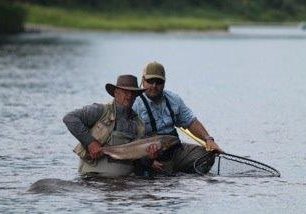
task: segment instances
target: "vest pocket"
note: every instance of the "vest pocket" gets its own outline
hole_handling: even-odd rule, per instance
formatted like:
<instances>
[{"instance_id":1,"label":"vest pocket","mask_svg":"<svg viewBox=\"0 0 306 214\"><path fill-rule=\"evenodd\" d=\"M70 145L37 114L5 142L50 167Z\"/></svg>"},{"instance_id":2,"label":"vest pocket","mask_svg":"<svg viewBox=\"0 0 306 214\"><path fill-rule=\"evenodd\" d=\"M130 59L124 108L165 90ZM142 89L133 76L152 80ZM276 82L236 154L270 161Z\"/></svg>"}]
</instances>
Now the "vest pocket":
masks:
<instances>
[{"instance_id":1,"label":"vest pocket","mask_svg":"<svg viewBox=\"0 0 306 214\"><path fill-rule=\"evenodd\" d=\"M113 127L112 126L110 123L104 122L99 121L91 130L91 135L103 145L105 144L108 138L109 137Z\"/></svg>"},{"instance_id":2,"label":"vest pocket","mask_svg":"<svg viewBox=\"0 0 306 214\"><path fill-rule=\"evenodd\" d=\"M83 147L81 143L77 143L79 144L73 149L73 153L74 151L83 161L92 166L95 166L96 164L96 160L93 160L90 156L86 149Z\"/></svg>"}]
</instances>

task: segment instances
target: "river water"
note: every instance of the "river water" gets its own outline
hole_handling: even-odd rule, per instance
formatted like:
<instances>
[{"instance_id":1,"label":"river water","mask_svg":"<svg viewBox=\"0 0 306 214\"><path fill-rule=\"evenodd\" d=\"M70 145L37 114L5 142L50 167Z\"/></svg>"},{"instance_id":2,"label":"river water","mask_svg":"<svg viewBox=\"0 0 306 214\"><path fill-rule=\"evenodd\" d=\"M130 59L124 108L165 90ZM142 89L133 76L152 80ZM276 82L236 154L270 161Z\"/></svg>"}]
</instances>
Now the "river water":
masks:
<instances>
[{"instance_id":1,"label":"river water","mask_svg":"<svg viewBox=\"0 0 306 214\"><path fill-rule=\"evenodd\" d=\"M0 49L0 213L7 213L158 213L303 213L305 209L306 185L306 153L305 149L306 141L306 36L262 36L258 37L229 34L173 33L156 34L152 33L53 32L41 32L21 35L9 38L1 38ZM80 179L77 173L78 159L72 151L77 141L71 136L62 122L62 118L66 112L93 102L108 102L112 99L104 90L105 83L115 83L118 74L130 73L139 77L142 69L146 63L155 60L164 63L167 73L166 88L177 92L205 125L211 134L226 152L249 157L266 163L278 169L282 174L280 178L231 177L186 175L148 179L135 178L107 179L96 181L85 181ZM62 185L54 186L54 191L35 193L27 191L34 182L47 178L61 179ZM183 135L184 140L192 141Z\"/></svg>"}]
</instances>

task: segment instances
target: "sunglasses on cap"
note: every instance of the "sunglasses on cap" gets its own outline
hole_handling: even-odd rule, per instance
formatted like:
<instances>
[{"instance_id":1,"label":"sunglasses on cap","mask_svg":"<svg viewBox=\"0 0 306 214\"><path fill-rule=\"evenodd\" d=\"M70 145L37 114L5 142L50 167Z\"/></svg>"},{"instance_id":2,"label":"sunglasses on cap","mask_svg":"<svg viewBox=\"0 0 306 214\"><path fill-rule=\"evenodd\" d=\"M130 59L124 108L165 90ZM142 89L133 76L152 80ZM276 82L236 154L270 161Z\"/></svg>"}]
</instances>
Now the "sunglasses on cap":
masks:
<instances>
[{"instance_id":1,"label":"sunglasses on cap","mask_svg":"<svg viewBox=\"0 0 306 214\"><path fill-rule=\"evenodd\" d=\"M157 85L161 85L165 83L165 81L161 79L157 78L154 78L150 79L145 79L145 81L149 84L153 85L155 83Z\"/></svg>"}]
</instances>

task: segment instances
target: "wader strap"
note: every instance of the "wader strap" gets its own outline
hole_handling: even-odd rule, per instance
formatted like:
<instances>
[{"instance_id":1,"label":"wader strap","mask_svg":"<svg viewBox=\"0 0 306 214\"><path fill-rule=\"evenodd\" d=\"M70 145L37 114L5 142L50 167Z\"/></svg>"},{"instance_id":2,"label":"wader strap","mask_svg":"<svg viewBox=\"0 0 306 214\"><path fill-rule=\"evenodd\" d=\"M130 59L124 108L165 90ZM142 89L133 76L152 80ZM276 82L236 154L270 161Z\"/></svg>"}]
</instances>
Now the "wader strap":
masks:
<instances>
[{"instance_id":1,"label":"wader strap","mask_svg":"<svg viewBox=\"0 0 306 214\"><path fill-rule=\"evenodd\" d=\"M158 160L163 161L168 161L172 159L175 151L180 148L182 148L182 144L180 143L175 145L169 149L161 153L159 157L158 156ZM144 96L142 95L140 95L141 98L147 110L149 116L152 129L153 133L157 133L156 122L154 118L150 107L149 106L148 102ZM164 98L165 96L166 105L169 110L172 119L173 125L174 126L175 126L175 119L173 109L172 109L169 101L165 95ZM174 130L172 132L163 134L157 134L160 135L172 135L178 137L180 137L179 136L176 129L174 128ZM149 164L151 165L151 161Z\"/></svg>"},{"instance_id":2,"label":"wader strap","mask_svg":"<svg viewBox=\"0 0 306 214\"><path fill-rule=\"evenodd\" d=\"M142 95L140 95L140 97L142 100L147 110L147 114L148 113L151 125L151 126L153 133L157 133L157 131L156 122L154 118L150 107L149 106L148 102L144 96Z\"/></svg>"},{"instance_id":3,"label":"wader strap","mask_svg":"<svg viewBox=\"0 0 306 214\"><path fill-rule=\"evenodd\" d=\"M174 113L172 109L169 101L165 95L165 97L166 105L170 112L171 118L172 118L173 126L175 126Z\"/></svg>"},{"instance_id":4,"label":"wader strap","mask_svg":"<svg viewBox=\"0 0 306 214\"><path fill-rule=\"evenodd\" d=\"M152 132L154 133L158 133L157 132L156 122L154 118L150 107L147 100L146 99L143 95L140 95L141 98L147 110L148 116L149 114L150 123L152 128ZM169 110L172 119L173 125L174 126L175 126L175 120L174 113L173 109L172 109L169 101L165 95L164 98L165 96L166 105ZM179 136L176 129L174 128L174 130L170 133L166 133L172 135L179 137L177 136Z\"/></svg>"},{"instance_id":5,"label":"wader strap","mask_svg":"<svg viewBox=\"0 0 306 214\"><path fill-rule=\"evenodd\" d=\"M175 127L175 118L173 109L172 109L169 101L167 97L165 96L166 105L170 112L171 118L172 118L173 126ZM174 128L174 130L170 133L173 135L177 136L177 137L179 136L176 129Z\"/></svg>"},{"instance_id":6,"label":"wader strap","mask_svg":"<svg viewBox=\"0 0 306 214\"><path fill-rule=\"evenodd\" d=\"M117 119L116 117L114 126L113 131L116 131L117 129Z\"/></svg>"}]
</instances>

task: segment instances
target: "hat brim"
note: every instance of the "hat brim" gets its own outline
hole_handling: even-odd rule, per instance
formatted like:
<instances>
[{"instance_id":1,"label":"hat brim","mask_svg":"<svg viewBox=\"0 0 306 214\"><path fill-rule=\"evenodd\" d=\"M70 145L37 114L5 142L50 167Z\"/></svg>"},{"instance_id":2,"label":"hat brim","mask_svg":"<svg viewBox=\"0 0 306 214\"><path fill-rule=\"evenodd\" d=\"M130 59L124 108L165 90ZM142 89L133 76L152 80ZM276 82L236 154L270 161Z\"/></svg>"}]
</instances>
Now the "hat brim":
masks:
<instances>
[{"instance_id":1,"label":"hat brim","mask_svg":"<svg viewBox=\"0 0 306 214\"><path fill-rule=\"evenodd\" d=\"M144 75L144 78L147 79L155 79L153 78L161 79L165 81L165 78L159 75Z\"/></svg>"},{"instance_id":2,"label":"hat brim","mask_svg":"<svg viewBox=\"0 0 306 214\"><path fill-rule=\"evenodd\" d=\"M138 96L142 94L146 89L131 87L126 87L116 86L110 83L107 83L105 86L106 91L112 96L114 97L114 92L116 88L119 88L125 90L132 91L136 92L136 96Z\"/></svg>"}]
</instances>

